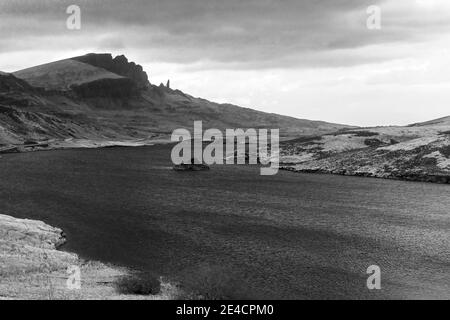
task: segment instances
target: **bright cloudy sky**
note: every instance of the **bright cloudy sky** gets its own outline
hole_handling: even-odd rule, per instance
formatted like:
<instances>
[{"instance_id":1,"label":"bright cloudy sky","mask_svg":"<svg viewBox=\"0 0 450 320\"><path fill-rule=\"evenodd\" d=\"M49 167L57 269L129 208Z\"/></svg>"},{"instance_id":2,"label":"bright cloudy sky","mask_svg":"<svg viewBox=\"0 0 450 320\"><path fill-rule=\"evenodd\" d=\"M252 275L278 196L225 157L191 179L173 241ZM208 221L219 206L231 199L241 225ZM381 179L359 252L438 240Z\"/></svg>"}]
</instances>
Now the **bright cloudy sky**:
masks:
<instances>
[{"instance_id":1,"label":"bright cloudy sky","mask_svg":"<svg viewBox=\"0 0 450 320\"><path fill-rule=\"evenodd\" d=\"M114 54L124 54L130 59L142 65L149 75L151 83L159 84L170 78L172 86L191 94L219 102L229 102L251 108L303 118L365 126L412 123L450 115L450 0L195 0L0 0L0 70L9 72L47 62L92 52L110 52ZM76 3L81 9L81 30L71 31L66 28L66 7ZM367 9L371 4L381 7L381 30L370 30L366 27Z\"/></svg>"}]
</instances>

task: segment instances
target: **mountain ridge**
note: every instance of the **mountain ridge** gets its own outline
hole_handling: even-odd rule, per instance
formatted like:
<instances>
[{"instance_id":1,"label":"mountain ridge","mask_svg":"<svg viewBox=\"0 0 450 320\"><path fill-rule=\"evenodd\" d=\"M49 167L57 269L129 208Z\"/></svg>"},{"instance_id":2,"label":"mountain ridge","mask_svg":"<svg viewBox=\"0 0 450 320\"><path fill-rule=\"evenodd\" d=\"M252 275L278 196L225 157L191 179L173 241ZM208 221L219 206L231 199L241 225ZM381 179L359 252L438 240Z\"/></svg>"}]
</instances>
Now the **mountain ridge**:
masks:
<instances>
[{"instance_id":1,"label":"mountain ridge","mask_svg":"<svg viewBox=\"0 0 450 320\"><path fill-rule=\"evenodd\" d=\"M283 137L288 138L304 135L330 132L350 127L344 125L300 119L244 108L230 104L221 104L195 97L162 85L156 86L149 81L149 77L140 65L130 61L123 55L114 57L110 54L87 54L87 55L56 61L6 74L0 74L0 106L4 112L0 117L0 126L4 129L0 136L0 144L18 144L27 140L81 140L106 141L149 140L168 136L176 128L192 128L194 120L202 120L205 128L217 128L222 130L228 128L279 128Z\"/></svg>"},{"instance_id":2,"label":"mountain ridge","mask_svg":"<svg viewBox=\"0 0 450 320\"><path fill-rule=\"evenodd\" d=\"M295 118L241 107L230 104L221 104L194 97L179 90L152 84L142 67L121 56L113 58L110 54L89 54L82 56L58 61L18 71L12 74L0 73L0 152L21 151L73 147L94 147L116 145L141 145L150 144L157 140L169 141L169 136L174 129L181 128L192 130L194 121L203 120L203 129L252 128L281 129L281 167L286 170L438 182L450 183L450 116L404 126L392 126L363 128Z\"/></svg>"}]
</instances>

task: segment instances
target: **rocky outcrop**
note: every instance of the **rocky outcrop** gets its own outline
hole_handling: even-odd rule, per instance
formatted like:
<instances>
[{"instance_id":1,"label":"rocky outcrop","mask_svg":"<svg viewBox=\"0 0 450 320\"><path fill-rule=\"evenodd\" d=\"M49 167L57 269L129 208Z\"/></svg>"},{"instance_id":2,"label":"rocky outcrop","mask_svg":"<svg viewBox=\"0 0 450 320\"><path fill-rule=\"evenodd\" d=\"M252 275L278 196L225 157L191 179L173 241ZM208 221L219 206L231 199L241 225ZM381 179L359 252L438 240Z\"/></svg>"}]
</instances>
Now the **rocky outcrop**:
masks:
<instances>
[{"instance_id":1,"label":"rocky outcrop","mask_svg":"<svg viewBox=\"0 0 450 320\"><path fill-rule=\"evenodd\" d=\"M48 225L40 221L14 218L10 216L0 214L0 240L3 243L14 243L35 248L48 249L56 249L65 243L66 239L62 230Z\"/></svg>"},{"instance_id":2,"label":"rocky outcrop","mask_svg":"<svg viewBox=\"0 0 450 320\"><path fill-rule=\"evenodd\" d=\"M178 171L205 171L210 170L210 167L204 164L182 164L178 165L174 165L173 170Z\"/></svg>"},{"instance_id":3,"label":"rocky outcrop","mask_svg":"<svg viewBox=\"0 0 450 320\"><path fill-rule=\"evenodd\" d=\"M173 168L173 170L178 171L205 171L210 170L210 167L207 165L203 163L197 163L200 161L195 161L195 159L191 159L190 163L183 163L178 165L174 165Z\"/></svg>"},{"instance_id":4,"label":"rocky outcrop","mask_svg":"<svg viewBox=\"0 0 450 320\"><path fill-rule=\"evenodd\" d=\"M414 181L450 184L450 135L445 132L449 124L447 118L443 118L420 125L405 127L387 127L369 128L364 131L358 130L347 130L337 133L294 140L281 144L281 157L280 161L281 169L299 172L312 173L323 173L354 176L373 177Z\"/></svg>"},{"instance_id":5,"label":"rocky outcrop","mask_svg":"<svg viewBox=\"0 0 450 320\"><path fill-rule=\"evenodd\" d=\"M142 66L138 65L133 62L129 62L127 58L123 55L117 56L114 59L111 54L93 54L95 53L73 58L71 59L77 61L89 64L93 66L102 68L119 75L130 79L134 81L138 88L143 89L149 87L150 83L147 74L143 70Z\"/></svg>"},{"instance_id":6,"label":"rocky outcrop","mask_svg":"<svg viewBox=\"0 0 450 320\"><path fill-rule=\"evenodd\" d=\"M61 229L52 227L40 221L22 219L18 219L4 215L0 215L0 245L1 249L0 258L0 270L2 277L14 276L19 272L24 273L36 271L37 268L42 267L47 272L66 267L71 264L75 264L79 258L76 255L61 251L55 250L65 243L66 239Z\"/></svg>"}]
</instances>

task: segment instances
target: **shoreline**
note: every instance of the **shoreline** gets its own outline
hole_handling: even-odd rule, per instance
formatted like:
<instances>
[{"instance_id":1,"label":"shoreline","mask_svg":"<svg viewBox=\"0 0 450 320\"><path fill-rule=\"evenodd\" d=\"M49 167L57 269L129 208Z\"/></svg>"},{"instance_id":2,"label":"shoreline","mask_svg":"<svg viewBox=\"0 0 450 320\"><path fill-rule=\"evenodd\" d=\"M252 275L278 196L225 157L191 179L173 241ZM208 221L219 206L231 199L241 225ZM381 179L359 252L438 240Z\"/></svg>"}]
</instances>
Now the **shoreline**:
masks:
<instances>
[{"instance_id":1,"label":"shoreline","mask_svg":"<svg viewBox=\"0 0 450 320\"><path fill-rule=\"evenodd\" d=\"M46 147L39 148L39 144L30 147L21 145L8 146L6 150L17 150L12 152L5 152L0 149L0 159L2 154L24 153L31 152L82 149L98 149L105 148L128 147L140 147L169 144L173 142L168 138L159 138L157 139L144 139L122 140L100 140L78 139L67 139L63 141L49 141ZM361 172L349 173L344 169L339 171L322 169L297 169L287 164L285 165L280 164L279 170L288 171L296 173L325 174L343 176L372 178L390 180L415 182L419 182L441 184L450 184L450 176L442 175L409 174L407 173L396 175L389 173L383 175L370 172Z\"/></svg>"},{"instance_id":2,"label":"shoreline","mask_svg":"<svg viewBox=\"0 0 450 320\"><path fill-rule=\"evenodd\" d=\"M439 184L443 185L450 184L450 176L423 175L417 174L408 174L396 175L388 174L384 176L382 175L375 175L369 172L365 173L364 172L347 174L347 172L337 172L329 170L319 169L295 169L294 167L284 166L280 166L278 170L289 171L295 173L299 173L318 174L325 175L344 176L349 177L370 178L388 180L402 181L407 182L417 182Z\"/></svg>"},{"instance_id":3,"label":"shoreline","mask_svg":"<svg viewBox=\"0 0 450 320\"><path fill-rule=\"evenodd\" d=\"M133 274L133 270L97 261L86 261L80 258L77 254L60 250L67 240L65 234L61 229L50 226L41 221L15 218L10 216L0 214L0 243L1 251L0 256L2 281L0 285L0 300L21 300L25 299L38 300L73 300L96 300L100 299L113 300L161 300L176 299L180 293L178 287L160 279L160 288L159 293L152 295L147 294L143 295L119 292L117 284L123 278ZM69 277L74 276L75 269L79 270L80 288L73 288L68 285Z\"/></svg>"},{"instance_id":4,"label":"shoreline","mask_svg":"<svg viewBox=\"0 0 450 320\"><path fill-rule=\"evenodd\" d=\"M150 146L158 144L164 144L171 143L170 139L166 138L150 139L141 139L119 140L102 140L80 139L74 139L71 138L63 140L49 140L44 143L27 144L19 145L10 145L0 148L0 154L23 153L30 152L75 149L90 149L116 147L133 147Z\"/></svg>"}]
</instances>

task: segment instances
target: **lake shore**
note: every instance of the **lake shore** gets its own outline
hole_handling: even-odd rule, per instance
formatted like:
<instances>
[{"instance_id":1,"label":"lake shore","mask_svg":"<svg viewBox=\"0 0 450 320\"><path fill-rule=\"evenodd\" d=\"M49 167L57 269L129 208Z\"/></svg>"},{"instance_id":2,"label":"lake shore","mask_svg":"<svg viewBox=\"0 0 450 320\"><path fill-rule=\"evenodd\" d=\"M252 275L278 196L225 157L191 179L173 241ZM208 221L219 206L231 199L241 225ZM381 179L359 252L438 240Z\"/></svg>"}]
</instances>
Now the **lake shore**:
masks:
<instances>
[{"instance_id":1,"label":"lake shore","mask_svg":"<svg viewBox=\"0 0 450 320\"><path fill-rule=\"evenodd\" d=\"M2 151L0 147L0 159L2 154L28 152L61 150L74 149L90 149L120 147L140 147L156 145L163 145L173 143L168 136L162 136L152 139L115 140L70 139L49 141L45 143L38 143L30 145L17 145L4 147ZM297 173L322 174L372 178L393 180L419 182L424 182L442 184L450 184L450 176L446 175L436 175L420 173L397 172L393 173L381 173L374 170L353 170L339 169L341 170L305 166L303 169L297 166L281 162L279 168L281 170Z\"/></svg>"},{"instance_id":2,"label":"lake shore","mask_svg":"<svg viewBox=\"0 0 450 320\"><path fill-rule=\"evenodd\" d=\"M116 284L119 279L130 276L130 269L120 267L95 261L84 261L76 254L59 250L66 242L66 238L62 230L48 225L40 221L24 219L18 219L10 216L0 215L0 243L1 251L0 256L1 274L2 280L0 284L0 300L19 299L43 300L48 299L65 300L78 299L89 300L94 299L111 300L174 299L178 293L177 287L162 281L160 293L153 295L123 294L117 291ZM74 266L80 270L80 285L79 289L67 285L69 277L74 275L72 270L69 274L67 269Z\"/></svg>"},{"instance_id":3,"label":"lake shore","mask_svg":"<svg viewBox=\"0 0 450 320\"><path fill-rule=\"evenodd\" d=\"M424 174L404 173L403 174L399 173L395 174L391 173L387 173L365 172L351 172L344 170L311 169L298 169L293 166L284 166L280 166L280 170L288 171L296 173L322 174L331 175L346 176L359 177L372 178L392 180L407 181L416 182L423 182L441 184L450 184L450 176L444 175L428 175Z\"/></svg>"},{"instance_id":4,"label":"lake shore","mask_svg":"<svg viewBox=\"0 0 450 320\"><path fill-rule=\"evenodd\" d=\"M97 148L120 147L134 147L149 146L157 144L164 144L171 143L170 138L163 136L152 139L140 139L118 140L111 140L75 139L71 138L62 140L52 140L37 142L30 142L19 145L9 145L0 147L0 154L17 153L41 151L47 151L71 149L90 149Z\"/></svg>"}]
</instances>

